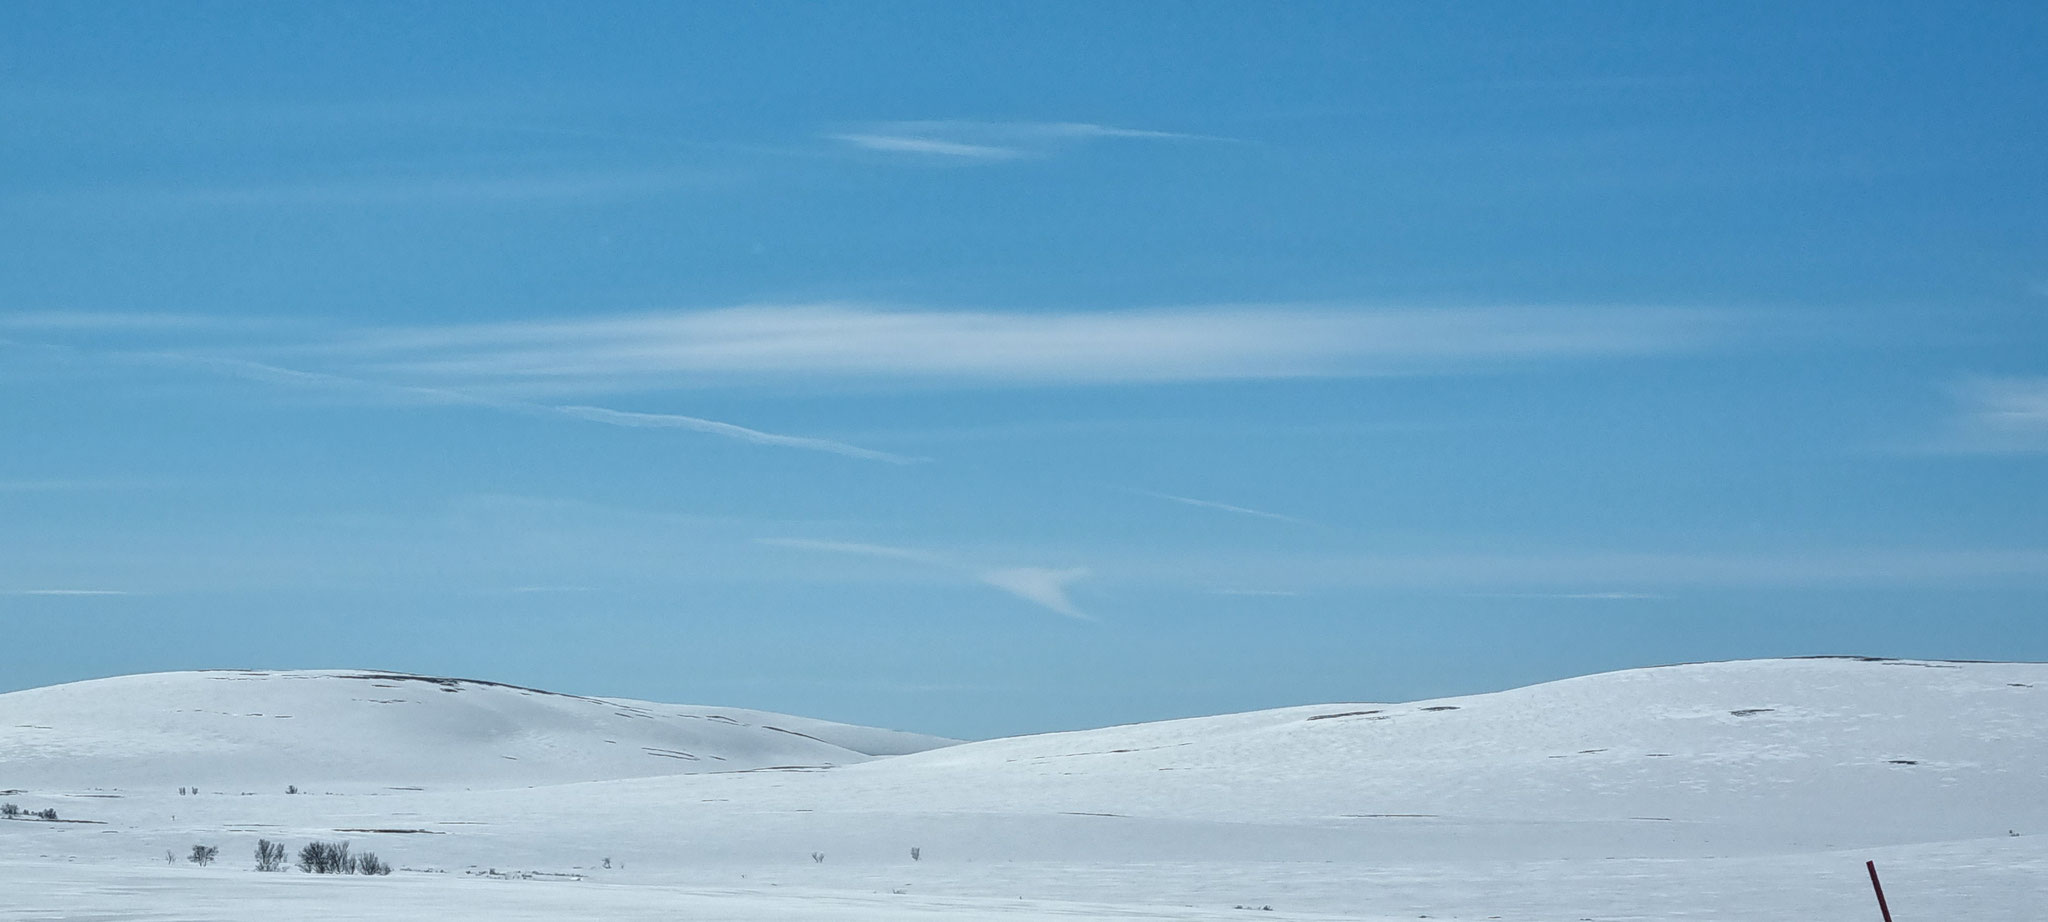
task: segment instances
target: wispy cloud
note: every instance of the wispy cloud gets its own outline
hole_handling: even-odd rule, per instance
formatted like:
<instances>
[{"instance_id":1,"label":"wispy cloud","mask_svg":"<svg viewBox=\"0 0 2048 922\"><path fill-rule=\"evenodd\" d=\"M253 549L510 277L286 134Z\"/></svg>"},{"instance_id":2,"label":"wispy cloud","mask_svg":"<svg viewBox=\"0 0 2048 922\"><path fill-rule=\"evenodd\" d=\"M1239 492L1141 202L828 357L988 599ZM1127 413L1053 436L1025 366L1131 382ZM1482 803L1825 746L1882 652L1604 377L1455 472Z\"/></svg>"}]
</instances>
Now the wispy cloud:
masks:
<instances>
[{"instance_id":1,"label":"wispy cloud","mask_svg":"<svg viewBox=\"0 0 2048 922\"><path fill-rule=\"evenodd\" d=\"M1957 409L1946 430L1929 446L1936 452L1976 453L2029 453L2048 452L2048 377L1971 378L1949 388Z\"/></svg>"},{"instance_id":2,"label":"wispy cloud","mask_svg":"<svg viewBox=\"0 0 2048 922\"><path fill-rule=\"evenodd\" d=\"M19 596L68 597L126 596L136 594L127 590L71 588L38 588L34 589L0 590L0 595Z\"/></svg>"},{"instance_id":3,"label":"wispy cloud","mask_svg":"<svg viewBox=\"0 0 2048 922\"><path fill-rule=\"evenodd\" d=\"M554 406L553 411L573 418L630 428L674 428L714 435L757 444L824 452L857 458L899 464L914 464L928 459L900 455L827 439L770 433L729 423L682 415L632 412L587 406Z\"/></svg>"},{"instance_id":4,"label":"wispy cloud","mask_svg":"<svg viewBox=\"0 0 2048 922\"><path fill-rule=\"evenodd\" d=\"M0 494L17 493L58 493L116 491L146 489L161 485L162 481L138 479L60 478L56 479L0 479Z\"/></svg>"},{"instance_id":5,"label":"wispy cloud","mask_svg":"<svg viewBox=\"0 0 2048 922\"><path fill-rule=\"evenodd\" d=\"M1189 506L1214 510L1297 525L1314 526L1318 524L1298 517L1241 506L1215 501L1187 497L1145 490L1134 489L1129 492Z\"/></svg>"},{"instance_id":6,"label":"wispy cloud","mask_svg":"<svg viewBox=\"0 0 2048 922\"><path fill-rule=\"evenodd\" d=\"M1487 553L1262 553L1254 552L1103 555L1121 580L1157 586L1184 586L1193 572L1220 586L1279 586L1301 591L1430 591L1470 597L1623 601L1656 601L1692 589L2048 586L2048 549L2023 547L1978 549L1810 547L1706 552L1585 550Z\"/></svg>"},{"instance_id":7,"label":"wispy cloud","mask_svg":"<svg viewBox=\"0 0 2048 922\"><path fill-rule=\"evenodd\" d=\"M981 571L977 576L985 583L1066 616L1079 619L1088 619L1086 615L1076 608L1067 595L1067 585L1086 576L1090 572L1084 568L1057 569L1030 567L1018 567Z\"/></svg>"},{"instance_id":8,"label":"wispy cloud","mask_svg":"<svg viewBox=\"0 0 2048 922\"><path fill-rule=\"evenodd\" d=\"M1483 593L1470 594L1475 598L1576 600L1587 601L1638 601L1671 600L1672 596L1653 593L1618 591L1599 591L1595 592Z\"/></svg>"},{"instance_id":9,"label":"wispy cloud","mask_svg":"<svg viewBox=\"0 0 2048 922\"><path fill-rule=\"evenodd\" d=\"M655 166L558 170L512 170L458 167L442 172L261 178L205 184L141 184L41 191L24 200L47 207L107 206L188 207L229 209L375 207L411 209L457 205L574 205L686 193L712 188L730 182L730 177L719 172Z\"/></svg>"},{"instance_id":10,"label":"wispy cloud","mask_svg":"<svg viewBox=\"0 0 2048 922\"><path fill-rule=\"evenodd\" d=\"M1432 374L1491 370L1535 363L1674 353L1705 348L1732 337L1738 319L1722 312L1658 307L1499 307L1421 308L1285 304L1177 307L1111 311L1030 311L920 310L829 303L753 306L639 315L370 331L335 344L334 355L382 375L422 381L584 388L652 388L728 381L867 378L1016 385L1104 384Z\"/></svg>"},{"instance_id":11,"label":"wispy cloud","mask_svg":"<svg viewBox=\"0 0 2048 922\"><path fill-rule=\"evenodd\" d=\"M877 151L981 159L1012 159L1026 156L1024 151L1012 148L910 136L861 133L847 133L828 136L833 139L864 149Z\"/></svg>"},{"instance_id":12,"label":"wispy cloud","mask_svg":"<svg viewBox=\"0 0 2048 922\"><path fill-rule=\"evenodd\" d=\"M619 427L681 429L761 445L829 453L866 460L908 464L929 460L885 452L828 439L774 433L731 423L685 415L635 412L583 405L555 405L480 394L456 387L395 383L357 376L299 369L246 359L170 351L108 353L103 358L204 370L242 379L305 388L353 393L381 400L412 404L469 406L517 414L552 416ZM78 350L67 350L70 354L82 355Z\"/></svg>"},{"instance_id":13,"label":"wispy cloud","mask_svg":"<svg viewBox=\"0 0 2048 922\"><path fill-rule=\"evenodd\" d=\"M920 550L867 543L835 541L799 538L761 538L756 543L770 546L804 550L865 556L940 566L954 566L939 555Z\"/></svg>"},{"instance_id":14,"label":"wispy cloud","mask_svg":"<svg viewBox=\"0 0 2048 922\"><path fill-rule=\"evenodd\" d=\"M893 560L952 571L1067 617L1084 620L1094 620L1076 607L1067 594L1067 585L1088 575L1089 570L1082 568L1004 567L985 568L962 564L944 555L918 549L866 543L794 538L764 538L755 540L758 544L799 550L843 554Z\"/></svg>"},{"instance_id":15,"label":"wispy cloud","mask_svg":"<svg viewBox=\"0 0 2048 922\"><path fill-rule=\"evenodd\" d=\"M710 187L719 177L693 170L631 169L486 174L464 173L319 178L171 190L155 193L157 198L170 203L214 206L365 205L417 206L421 203L550 203L611 200L688 191Z\"/></svg>"},{"instance_id":16,"label":"wispy cloud","mask_svg":"<svg viewBox=\"0 0 2048 922\"><path fill-rule=\"evenodd\" d=\"M133 331L156 332L179 330L223 330L256 327L273 328L282 325L281 321L265 318L251 319L207 315L158 312L32 311L0 314L0 329L44 331L87 331L100 333Z\"/></svg>"},{"instance_id":17,"label":"wispy cloud","mask_svg":"<svg viewBox=\"0 0 2048 922\"><path fill-rule=\"evenodd\" d=\"M1110 140L1191 141L1223 141L1228 139L1186 133L1129 128L1082 122L980 121L971 120L876 121L824 134L825 138L863 150L937 160L993 162L1050 156L1093 141Z\"/></svg>"}]
</instances>

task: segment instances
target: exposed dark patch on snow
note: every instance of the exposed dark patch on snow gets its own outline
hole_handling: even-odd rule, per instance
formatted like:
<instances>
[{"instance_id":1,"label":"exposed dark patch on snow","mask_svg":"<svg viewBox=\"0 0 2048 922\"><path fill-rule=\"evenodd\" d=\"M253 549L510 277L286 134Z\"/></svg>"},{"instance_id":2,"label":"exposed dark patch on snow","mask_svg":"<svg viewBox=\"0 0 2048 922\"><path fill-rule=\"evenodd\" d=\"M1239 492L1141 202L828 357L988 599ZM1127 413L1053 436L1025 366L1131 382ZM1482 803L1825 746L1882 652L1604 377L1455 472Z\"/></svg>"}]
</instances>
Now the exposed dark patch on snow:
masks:
<instances>
[{"instance_id":1,"label":"exposed dark patch on snow","mask_svg":"<svg viewBox=\"0 0 2048 922\"><path fill-rule=\"evenodd\" d=\"M1749 717L1761 714L1773 712L1775 708L1747 708L1732 710L1729 712L1732 716L1739 717Z\"/></svg>"},{"instance_id":2,"label":"exposed dark patch on snow","mask_svg":"<svg viewBox=\"0 0 2048 922\"><path fill-rule=\"evenodd\" d=\"M1460 710L1460 706L1440 705L1421 708L1420 710L1432 712Z\"/></svg>"},{"instance_id":3,"label":"exposed dark patch on snow","mask_svg":"<svg viewBox=\"0 0 2048 922\"><path fill-rule=\"evenodd\" d=\"M826 742L811 735L774 726L763 725L762 729L778 732L813 740L822 743Z\"/></svg>"},{"instance_id":4,"label":"exposed dark patch on snow","mask_svg":"<svg viewBox=\"0 0 2048 922\"><path fill-rule=\"evenodd\" d=\"M526 693L590 701L600 700L584 696L570 695L495 681L464 678L431 676L399 673L358 673L336 674L335 678L366 680L374 683L385 682L420 682L439 686L445 691L460 691L462 686L472 686L498 688ZM377 687L396 687L388 685L381 685Z\"/></svg>"},{"instance_id":5,"label":"exposed dark patch on snow","mask_svg":"<svg viewBox=\"0 0 2048 922\"><path fill-rule=\"evenodd\" d=\"M1378 714L1383 712L1379 710L1360 710L1328 714L1314 715L1305 718L1311 721Z\"/></svg>"}]
</instances>

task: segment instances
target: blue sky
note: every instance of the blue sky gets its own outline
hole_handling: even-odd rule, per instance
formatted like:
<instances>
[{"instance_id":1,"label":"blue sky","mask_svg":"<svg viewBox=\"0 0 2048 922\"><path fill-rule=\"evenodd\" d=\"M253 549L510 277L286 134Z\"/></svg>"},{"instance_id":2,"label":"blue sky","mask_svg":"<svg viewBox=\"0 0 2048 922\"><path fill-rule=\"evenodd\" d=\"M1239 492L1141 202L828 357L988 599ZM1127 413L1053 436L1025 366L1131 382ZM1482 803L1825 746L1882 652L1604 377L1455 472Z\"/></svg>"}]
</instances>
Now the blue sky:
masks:
<instances>
[{"instance_id":1,"label":"blue sky","mask_svg":"<svg viewBox=\"0 0 2048 922\"><path fill-rule=\"evenodd\" d=\"M165 668L352 666L467 675L571 691L756 707L974 737L1301 703L1442 696L1664 661L1817 653L2048 660L2048 137L2048 15L2035 4L1033 4L9 4L0 21L0 620L10 651L0 690Z\"/></svg>"}]
</instances>

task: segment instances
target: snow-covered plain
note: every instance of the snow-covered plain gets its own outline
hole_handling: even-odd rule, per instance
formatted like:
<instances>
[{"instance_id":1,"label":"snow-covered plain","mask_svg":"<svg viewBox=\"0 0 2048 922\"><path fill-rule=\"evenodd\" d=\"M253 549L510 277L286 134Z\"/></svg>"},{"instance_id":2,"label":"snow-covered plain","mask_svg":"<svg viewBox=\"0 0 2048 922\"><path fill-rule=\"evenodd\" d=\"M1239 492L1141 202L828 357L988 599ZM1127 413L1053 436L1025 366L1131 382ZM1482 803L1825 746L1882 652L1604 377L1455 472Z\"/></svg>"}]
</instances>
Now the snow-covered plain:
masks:
<instances>
[{"instance_id":1,"label":"snow-covered plain","mask_svg":"<svg viewBox=\"0 0 2048 922\"><path fill-rule=\"evenodd\" d=\"M0 919L1123 919L1876 920L1863 861L1877 860L1898 920L2048 920L2048 665L1813 659L1701 664L1603 674L1494 694L1403 704L1336 704L968 743L755 712L563 696L499 685L363 672L179 673L85 682L0 696L0 802L57 810L63 822L0 820ZM401 868L383 879L247 871L257 841L348 840ZM221 847L220 864L197 869L181 857L200 842Z\"/></svg>"}]
</instances>

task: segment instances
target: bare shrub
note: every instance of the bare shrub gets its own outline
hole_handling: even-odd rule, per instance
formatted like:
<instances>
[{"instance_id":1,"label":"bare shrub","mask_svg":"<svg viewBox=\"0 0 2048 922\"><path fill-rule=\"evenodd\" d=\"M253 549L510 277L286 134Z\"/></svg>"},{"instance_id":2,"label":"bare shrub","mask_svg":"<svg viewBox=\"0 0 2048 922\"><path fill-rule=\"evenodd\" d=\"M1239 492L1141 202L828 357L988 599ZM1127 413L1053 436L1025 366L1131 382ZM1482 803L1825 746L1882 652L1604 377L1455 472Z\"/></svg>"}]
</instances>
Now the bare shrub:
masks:
<instances>
[{"instance_id":1,"label":"bare shrub","mask_svg":"<svg viewBox=\"0 0 2048 922\"><path fill-rule=\"evenodd\" d=\"M274 843L267 840L259 840L256 850L256 870L263 872L274 872L283 870L286 859L286 847L281 843Z\"/></svg>"},{"instance_id":2,"label":"bare shrub","mask_svg":"<svg viewBox=\"0 0 2048 922\"><path fill-rule=\"evenodd\" d=\"M354 873L373 876L389 875L392 871L391 867L380 859L373 853L365 851L354 858Z\"/></svg>"},{"instance_id":3,"label":"bare shrub","mask_svg":"<svg viewBox=\"0 0 2048 922\"><path fill-rule=\"evenodd\" d=\"M313 842L303 847L299 852L298 865L303 872L319 874L343 874L354 873L355 865L349 853L350 845L346 843Z\"/></svg>"},{"instance_id":4,"label":"bare shrub","mask_svg":"<svg viewBox=\"0 0 2048 922\"><path fill-rule=\"evenodd\" d=\"M17 818L22 812L19 806L11 802L9 803L0 804L0 817L11 819Z\"/></svg>"},{"instance_id":5,"label":"bare shrub","mask_svg":"<svg viewBox=\"0 0 2048 922\"><path fill-rule=\"evenodd\" d=\"M216 859L219 849L214 846L195 844L188 857L189 861L195 865L204 866L210 865Z\"/></svg>"}]
</instances>

